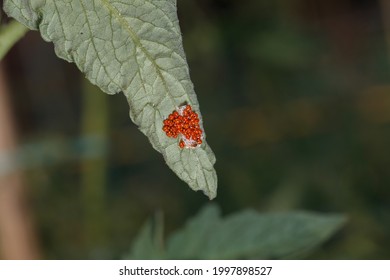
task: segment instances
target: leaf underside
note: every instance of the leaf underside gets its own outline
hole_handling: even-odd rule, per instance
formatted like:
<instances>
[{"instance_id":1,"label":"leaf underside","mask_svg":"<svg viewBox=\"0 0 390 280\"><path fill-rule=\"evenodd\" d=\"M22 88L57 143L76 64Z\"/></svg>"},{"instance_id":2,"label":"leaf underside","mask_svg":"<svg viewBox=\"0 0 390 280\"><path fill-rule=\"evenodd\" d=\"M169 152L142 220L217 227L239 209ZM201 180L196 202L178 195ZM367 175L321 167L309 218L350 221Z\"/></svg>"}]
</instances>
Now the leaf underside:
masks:
<instances>
[{"instance_id":1,"label":"leaf underside","mask_svg":"<svg viewBox=\"0 0 390 280\"><path fill-rule=\"evenodd\" d=\"M132 251L127 257L131 259L154 259L158 258L171 259L287 259L304 257L312 250L332 236L345 222L345 216L337 214L321 214L309 212L294 212L262 214L252 210L246 210L222 218L218 207L214 205L209 205L202 210L183 227L169 237L166 244L166 251L157 253L158 249L148 237L154 234L149 230L145 235L145 228L151 229L149 221L133 243ZM144 248L141 253L137 248Z\"/></svg>"},{"instance_id":2,"label":"leaf underside","mask_svg":"<svg viewBox=\"0 0 390 280\"><path fill-rule=\"evenodd\" d=\"M5 0L4 9L8 15L16 19L33 30L39 30L44 40L53 42L57 56L70 62L74 62L90 81L109 94L124 93L130 108L130 118L149 139L153 147L162 154L169 167L194 190L201 190L211 199L216 196L217 178L214 168L215 156L205 140L201 146L194 149L179 149L178 139L168 138L162 130L163 120L178 107L184 104L190 104L199 115L201 128L204 132L203 124L196 95L189 74L189 70L182 45L182 40L177 15L176 0L129 0L125 1L101 0Z\"/></svg>"}]
</instances>

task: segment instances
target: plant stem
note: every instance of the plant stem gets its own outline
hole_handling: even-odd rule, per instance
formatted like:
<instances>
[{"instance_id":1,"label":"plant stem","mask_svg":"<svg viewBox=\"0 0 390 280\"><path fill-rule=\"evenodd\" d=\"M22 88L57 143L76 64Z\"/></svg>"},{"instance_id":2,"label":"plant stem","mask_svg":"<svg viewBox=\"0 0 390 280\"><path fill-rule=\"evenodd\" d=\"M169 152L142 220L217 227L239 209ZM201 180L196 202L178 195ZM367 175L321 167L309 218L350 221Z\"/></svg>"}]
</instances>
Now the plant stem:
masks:
<instances>
[{"instance_id":1,"label":"plant stem","mask_svg":"<svg viewBox=\"0 0 390 280\"><path fill-rule=\"evenodd\" d=\"M81 165L82 173L81 179L82 195L84 209L85 227L84 231L87 249L90 252L88 258L107 258L107 214L106 205L107 199L106 194L107 172L107 160L105 155L98 158L84 160ZM85 79L83 79L83 104L82 127L82 132L85 137L92 136L100 137L103 142L102 145L105 145L108 132L108 123L109 119L108 112L107 98L106 94L102 92L95 86L94 86ZM99 147L101 149L106 147Z\"/></svg>"},{"instance_id":2,"label":"plant stem","mask_svg":"<svg viewBox=\"0 0 390 280\"><path fill-rule=\"evenodd\" d=\"M0 61L4 57L14 44L18 41L26 34L29 29L15 20L12 20L10 23L0 29Z\"/></svg>"}]
</instances>

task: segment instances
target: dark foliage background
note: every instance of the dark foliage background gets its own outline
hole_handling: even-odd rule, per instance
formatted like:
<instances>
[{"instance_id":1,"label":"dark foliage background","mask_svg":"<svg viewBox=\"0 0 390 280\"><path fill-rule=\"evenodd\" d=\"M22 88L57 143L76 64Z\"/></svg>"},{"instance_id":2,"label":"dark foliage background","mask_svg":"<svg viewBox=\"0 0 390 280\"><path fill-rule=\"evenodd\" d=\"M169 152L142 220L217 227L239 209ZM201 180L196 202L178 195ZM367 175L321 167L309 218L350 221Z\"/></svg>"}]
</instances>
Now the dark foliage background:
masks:
<instances>
[{"instance_id":1,"label":"dark foliage background","mask_svg":"<svg viewBox=\"0 0 390 280\"><path fill-rule=\"evenodd\" d=\"M390 78L389 74L390 38L390 9L385 7L387 0L250 0L244 1L222 0L206 0L188 1L179 0L178 4L185 49L202 112L209 142L217 157L216 168L219 176L218 203L226 214L252 207L262 212L300 209L348 214L349 222L343 230L310 257L317 259L390 259ZM23 153L31 209L43 258L65 259L104 258L119 258L129 250L132 241L144 221L159 209L164 212L167 234L176 229L208 202L203 194L193 192L170 171L162 159L128 117L128 106L123 95L107 96L88 84L76 67L56 58L52 44L44 43L37 32L29 32L6 57L6 67L13 107L19 134L20 149Z\"/></svg>"}]
</instances>

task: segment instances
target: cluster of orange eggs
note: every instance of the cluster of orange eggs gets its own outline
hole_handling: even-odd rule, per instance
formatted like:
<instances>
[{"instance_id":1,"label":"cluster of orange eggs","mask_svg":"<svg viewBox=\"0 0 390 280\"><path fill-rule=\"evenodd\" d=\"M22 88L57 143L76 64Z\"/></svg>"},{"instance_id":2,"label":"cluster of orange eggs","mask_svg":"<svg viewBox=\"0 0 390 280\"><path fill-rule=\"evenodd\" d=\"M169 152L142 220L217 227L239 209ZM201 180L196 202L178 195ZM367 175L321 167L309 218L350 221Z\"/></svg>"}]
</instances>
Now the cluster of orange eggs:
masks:
<instances>
[{"instance_id":1,"label":"cluster of orange eggs","mask_svg":"<svg viewBox=\"0 0 390 280\"><path fill-rule=\"evenodd\" d=\"M190 105L185 105L180 107L175 111L170 114L163 122L163 130L168 137L176 138L180 135L179 147L182 148L192 148L196 147L202 143L203 133L199 125L199 118L197 113L193 111Z\"/></svg>"}]
</instances>

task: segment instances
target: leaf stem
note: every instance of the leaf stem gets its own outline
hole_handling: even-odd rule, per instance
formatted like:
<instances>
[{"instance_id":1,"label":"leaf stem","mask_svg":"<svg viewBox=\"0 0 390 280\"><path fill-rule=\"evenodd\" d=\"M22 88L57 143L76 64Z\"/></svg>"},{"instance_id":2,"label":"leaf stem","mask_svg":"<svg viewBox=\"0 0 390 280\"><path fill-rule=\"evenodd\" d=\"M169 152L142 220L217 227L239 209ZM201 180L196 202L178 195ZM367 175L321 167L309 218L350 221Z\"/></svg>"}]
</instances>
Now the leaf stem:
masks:
<instances>
[{"instance_id":1,"label":"leaf stem","mask_svg":"<svg viewBox=\"0 0 390 280\"><path fill-rule=\"evenodd\" d=\"M91 84L87 79L83 79L82 85L83 93L83 101L82 132L84 136L94 136L101 140L101 146L94 148L103 150L102 155L98 158L84 160L81 165L82 173L81 178L82 196L84 209L85 227L84 231L87 250L92 253L89 257L100 258L107 258L108 231L108 227L107 202L107 166L106 149L107 137L109 130L109 109L106 95L102 93L99 89Z\"/></svg>"},{"instance_id":2,"label":"leaf stem","mask_svg":"<svg viewBox=\"0 0 390 280\"><path fill-rule=\"evenodd\" d=\"M14 44L18 41L26 34L29 29L15 20L12 20L10 23L0 29L0 61L4 57Z\"/></svg>"}]
</instances>

